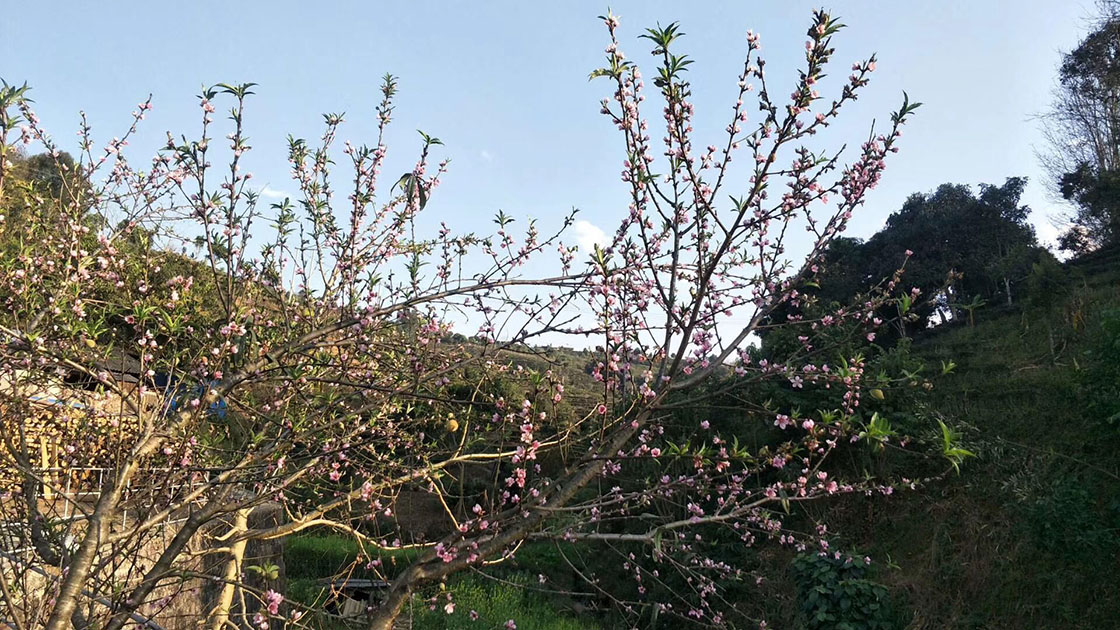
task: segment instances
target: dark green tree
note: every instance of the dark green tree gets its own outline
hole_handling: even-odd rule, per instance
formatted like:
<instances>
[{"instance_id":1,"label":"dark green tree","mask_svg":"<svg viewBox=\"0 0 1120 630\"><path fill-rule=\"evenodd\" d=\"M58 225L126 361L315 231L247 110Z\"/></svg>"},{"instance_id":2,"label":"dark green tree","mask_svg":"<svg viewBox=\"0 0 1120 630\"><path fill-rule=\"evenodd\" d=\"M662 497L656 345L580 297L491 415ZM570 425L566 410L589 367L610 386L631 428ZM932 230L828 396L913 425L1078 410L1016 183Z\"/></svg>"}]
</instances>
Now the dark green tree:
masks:
<instances>
[{"instance_id":1,"label":"dark green tree","mask_svg":"<svg viewBox=\"0 0 1120 630\"><path fill-rule=\"evenodd\" d=\"M798 306L787 305L779 316L784 318L798 311L803 315L826 315L830 308L849 303L856 295L869 291L878 280L891 277L905 261L906 267L902 282L907 287L919 288L922 298L911 307L915 316L900 332L908 335L926 326L930 317L939 316L943 322L948 312L981 302L1015 304L1033 265L1044 252L1027 220L1031 209L1020 202L1027 179L1013 176L1000 185L980 184L978 195L967 185L944 184L931 193L914 193L887 221L885 227L865 241L849 238L835 239L821 260L818 282L806 289L812 299L802 300ZM882 312L882 320L889 320L898 313Z\"/></svg>"},{"instance_id":2,"label":"dark green tree","mask_svg":"<svg viewBox=\"0 0 1120 630\"><path fill-rule=\"evenodd\" d=\"M1074 225L1060 237L1059 246L1064 250L1079 253L1090 251L1098 247L1116 243L1120 236L1120 170L1101 170L1083 162L1073 171L1063 174L1060 179L1060 191L1063 198L1075 204L1077 208Z\"/></svg>"}]
</instances>

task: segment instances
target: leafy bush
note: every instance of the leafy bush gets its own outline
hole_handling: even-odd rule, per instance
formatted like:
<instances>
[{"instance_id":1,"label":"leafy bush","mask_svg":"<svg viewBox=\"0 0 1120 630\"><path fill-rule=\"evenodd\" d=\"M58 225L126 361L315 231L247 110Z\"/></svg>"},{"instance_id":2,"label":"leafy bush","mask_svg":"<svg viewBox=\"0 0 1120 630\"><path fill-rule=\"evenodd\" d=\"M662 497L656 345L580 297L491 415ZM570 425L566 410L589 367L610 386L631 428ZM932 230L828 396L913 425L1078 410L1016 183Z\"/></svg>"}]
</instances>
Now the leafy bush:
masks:
<instances>
[{"instance_id":1,"label":"leafy bush","mask_svg":"<svg viewBox=\"0 0 1120 630\"><path fill-rule=\"evenodd\" d=\"M797 592L797 604L805 630L896 630L898 626L893 619L887 591L883 585L866 578L868 564L865 560L841 554L840 556L808 553L795 557L792 566Z\"/></svg>"},{"instance_id":2,"label":"leafy bush","mask_svg":"<svg viewBox=\"0 0 1120 630\"><path fill-rule=\"evenodd\" d=\"M359 552L356 544L351 540L335 536L300 536L291 538L286 541L284 553L285 563L289 576L297 578L325 578L336 574L354 564Z\"/></svg>"},{"instance_id":3,"label":"leafy bush","mask_svg":"<svg viewBox=\"0 0 1120 630\"><path fill-rule=\"evenodd\" d=\"M1065 268L1052 256L1040 256L1039 261L1033 264L1031 272L1028 277L1027 302L1031 307L1044 310L1053 308L1056 304L1060 303L1060 299L1068 294L1070 290L1070 284L1069 275Z\"/></svg>"},{"instance_id":4,"label":"leafy bush","mask_svg":"<svg viewBox=\"0 0 1120 630\"><path fill-rule=\"evenodd\" d=\"M293 602L297 602L309 607L314 607L327 599L329 595L326 588L318 579L310 578L295 578L289 580L285 594L285 597Z\"/></svg>"},{"instance_id":5,"label":"leafy bush","mask_svg":"<svg viewBox=\"0 0 1120 630\"><path fill-rule=\"evenodd\" d=\"M1120 523L1120 501L1113 499L1107 504L1098 504L1097 497L1101 495L1094 483L1067 474L1052 479L1050 483L1037 490L1037 494L1029 499L1026 508L1026 522L1037 545L1045 550L1069 555L1074 558L1106 551L1117 546L1116 528Z\"/></svg>"},{"instance_id":6,"label":"leafy bush","mask_svg":"<svg viewBox=\"0 0 1120 630\"><path fill-rule=\"evenodd\" d=\"M1081 377L1082 388L1088 400L1087 408L1092 417L1104 420L1113 425L1120 425L1120 307L1102 311L1099 332L1096 342L1088 352L1088 361Z\"/></svg>"},{"instance_id":7,"label":"leafy bush","mask_svg":"<svg viewBox=\"0 0 1120 630\"><path fill-rule=\"evenodd\" d=\"M934 424L927 408L927 392L935 386L930 377L936 377L939 369L944 375L952 368L946 364L929 371L924 360L912 352L911 340L904 338L872 356L868 363L867 373L872 375L874 379L869 386L871 400L866 401L864 413L876 412L888 418L901 435L912 436L931 430Z\"/></svg>"}]
</instances>

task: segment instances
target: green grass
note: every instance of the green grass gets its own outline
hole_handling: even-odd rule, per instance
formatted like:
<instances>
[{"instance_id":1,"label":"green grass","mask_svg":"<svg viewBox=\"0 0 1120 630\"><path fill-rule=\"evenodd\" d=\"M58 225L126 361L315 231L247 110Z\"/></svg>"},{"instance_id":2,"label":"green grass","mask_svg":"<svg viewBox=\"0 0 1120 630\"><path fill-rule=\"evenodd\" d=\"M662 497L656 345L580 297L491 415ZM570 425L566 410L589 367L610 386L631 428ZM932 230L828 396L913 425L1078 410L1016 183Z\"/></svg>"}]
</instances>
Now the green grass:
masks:
<instances>
[{"instance_id":1,"label":"green grass","mask_svg":"<svg viewBox=\"0 0 1120 630\"><path fill-rule=\"evenodd\" d=\"M382 579L392 577L418 555L419 551L414 549L374 552L371 548L364 551L354 539L334 534L311 534L294 536L285 541L284 556L287 576L291 579L320 579L343 575L365 579ZM381 560L380 573L365 567L374 557Z\"/></svg>"},{"instance_id":2,"label":"green grass","mask_svg":"<svg viewBox=\"0 0 1120 630\"><path fill-rule=\"evenodd\" d=\"M449 583L446 591L433 594L434 600L417 598L413 603L413 629L418 630L475 630L481 628L504 628L507 621L513 620L519 629L536 630L593 630L601 627L591 620L558 610L547 597L534 591L535 581L528 574L514 573L499 581L471 574L465 575ZM455 603L454 613L448 615L444 608L449 600ZM473 609L478 615L478 620L472 620L470 613Z\"/></svg>"},{"instance_id":3,"label":"green grass","mask_svg":"<svg viewBox=\"0 0 1120 630\"><path fill-rule=\"evenodd\" d=\"M433 588L412 600L409 610L415 630L456 630L460 628L504 628L507 621L513 619L519 628L550 630L589 630L601 627L590 620L582 620L559 609L556 600L536 591L532 574L518 567L558 561L550 544L525 545L517 561L509 569L495 572L497 579L474 574L459 575L440 589ZM341 575L349 575L356 578L391 578L411 561L419 552L408 550L378 554L384 568L382 576L364 567L369 558L352 538L331 534L306 534L292 537L286 541L284 557L288 581L286 597L313 610L320 609L330 599L322 580ZM325 614L313 613L303 621L313 628L325 630L343 629L355 625ZM455 601L455 613L448 615L444 608L448 601ZM469 619L471 609L479 614L479 620ZM438 604L434 610L430 610L433 596Z\"/></svg>"}]
</instances>

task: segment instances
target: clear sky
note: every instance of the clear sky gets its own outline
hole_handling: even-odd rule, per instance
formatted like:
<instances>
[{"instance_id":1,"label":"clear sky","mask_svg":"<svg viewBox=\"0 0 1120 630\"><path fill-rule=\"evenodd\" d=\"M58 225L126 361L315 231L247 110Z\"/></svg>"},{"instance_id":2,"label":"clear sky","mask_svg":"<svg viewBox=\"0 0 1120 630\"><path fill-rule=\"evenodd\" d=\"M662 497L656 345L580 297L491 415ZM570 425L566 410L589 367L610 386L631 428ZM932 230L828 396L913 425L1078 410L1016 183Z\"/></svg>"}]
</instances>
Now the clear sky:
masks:
<instances>
[{"instance_id":1,"label":"clear sky","mask_svg":"<svg viewBox=\"0 0 1120 630\"><path fill-rule=\"evenodd\" d=\"M25 2L7 0L0 35L3 79L31 83L39 117L64 147L72 147L80 109L87 112L100 142L122 133L136 104L153 92L155 108L128 152L137 165L163 141L165 131L194 132L200 119L195 97L204 83L252 81L260 84L247 112L247 129L254 147L247 165L259 182L277 191L293 191L286 163L286 135L317 138L323 112L347 112L340 138L371 143L379 77L388 71L400 77L400 94L387 175L405 171L414 161L418 127L444 140L452 168L427 212L453 221L461 230L488 230L494 211L541 218L547 225L573 207L609 233L625 211L625 188L618 178L623 155L619 136L598 110L609 84L587 81L588 72L601 63L607 34L597 17L607 3L567 2ZM880 185L850 231L866 237L912 192L930 190L942 183L1000 183L1008 176L1024 175L1032 179L1027 194L1041 237L1053 236L1046 215L1059 210L1044 190L1033 148L1041 142L1034 115L1046 109L1060 52L1075 46L1093 6L1090 0L952 0L901 2L882 0L829 5L849 27L837 36L837 76L846 76L851 62L877 51L879 68L860 101L840 118L838 133L859 141L873 116L884 120L905 91L925 104L911 124ZM707 146L727 123L748 28L762 34L769 79L793 83L813 2L613 2L612 7L622 18L623 50L653 73L648 42L637 40L644 26L680 20L686 35L679 49L692 55L700 146Z\"/></svg>"}]
</instances>

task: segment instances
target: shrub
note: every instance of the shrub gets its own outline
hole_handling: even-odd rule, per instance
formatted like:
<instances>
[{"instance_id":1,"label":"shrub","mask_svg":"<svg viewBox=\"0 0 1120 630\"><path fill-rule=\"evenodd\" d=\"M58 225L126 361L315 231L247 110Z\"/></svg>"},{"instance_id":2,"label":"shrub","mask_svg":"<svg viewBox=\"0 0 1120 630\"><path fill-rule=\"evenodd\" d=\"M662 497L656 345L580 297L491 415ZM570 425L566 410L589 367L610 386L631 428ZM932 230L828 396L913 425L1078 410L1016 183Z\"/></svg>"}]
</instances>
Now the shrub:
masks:
<instances>
[{"instance_id":1,"label":"shrub","mask_svg":"<svg viewBox=\"0 0 1120 630\"><path fill-rule=\"evenodd\" d=\"M883 585L866 578L868 564L864 559L847 556L806 553L795 557L792 566L797 592L798 609L802 618L802 627L808 630L894 630L898 627L892 617L887 590Z\"/></svg>"},{"instance_id":2,"label":"shrub","mask_svg":"<svg viewBox=\"0 0 1120 630\"><path fill-rule=\"evenodd\" d=\"M1092 417L1104 420L1113 425L1120 425L1120 307L1102 311L1099 331L1096 341L1088 352L1088 361L1081 377L1082 388L1088 400L1087 408Z\"/></svg>"},{"instance_id":3,"label":"shrub","mask_svg":"<svg viewBox=\"0 0 1120 630\"><path fill-rule=\"evenodd\" d=\"M1031 535L1038 547L1050 552L1066 554L1075 558L1087 553L1092 554L1104 552L1117 546L1116 526L1120 524L1120 503L1115 500L1108 504L1098 504L1097 498L1101 493L1092 482L1069 475L1061 475L1051 480L1049 484L1038 489L1034 496L1028 498L1025 512L1027 525Z\"/></svg>"},{"instance_id":4,"label":"shrub","mask_svg":"<svg viewBox=\"0 0 1120 630\"><path fill-rule=\"evenodd\" d=\"M1070 281L1067 272L1053 256L1042 255L1038 261L1032 265L1032 271L1028 277L1027 302L1031 307L1039 309L1049 309L1070 291Z\"/></svg>"}]
</instances>

